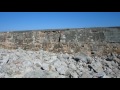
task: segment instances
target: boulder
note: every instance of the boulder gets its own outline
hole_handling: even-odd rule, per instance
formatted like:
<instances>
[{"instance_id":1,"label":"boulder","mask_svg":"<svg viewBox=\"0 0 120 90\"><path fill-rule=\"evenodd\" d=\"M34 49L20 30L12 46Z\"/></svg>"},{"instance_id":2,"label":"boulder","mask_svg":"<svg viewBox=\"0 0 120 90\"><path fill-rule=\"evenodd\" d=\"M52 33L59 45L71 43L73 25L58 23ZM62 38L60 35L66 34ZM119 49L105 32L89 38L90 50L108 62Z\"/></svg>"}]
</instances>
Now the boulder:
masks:
<instances>
[{"instance_id":1,"label":"boulder","mask_svg":"<svg viewBox=\"0 0 120 90\"><path fill-rule=\"evenodd\" d=\"M70 68L74 70L76 70L77 69L75 65L73 64L75 63L70 63L69 65L69 69Z\"/></svg>"},{"instance_id":2,"label":"boulder","mask_svg":"<svg viewBox=\"0 0 120 90\"><path fill-rule=\"evenodd\" d=\"M45 63L44 64L43 62L41 67L45 70L49 71L49 64Z\"/></svg>"},{"instance_id":3,"label":"boulder","mask_svg":"<svg viewBox=\"0 0 120 90\"><path fill-rule=\"evenodd\" d=\"M103 67L101 63L102 62L96 61L98 62L95 62L90 65L88 65L88 68L93 69L95 73L102 72L103 72L103 68L101 67Z\"/></svg>"},{"instance_id":4,"label":"boulder","mask_svg":"<svg viewBox=\"0 0 120 90\"><path fill-rule=\"evenodd\" d=\"M73 59L77 62L81 60L83 62L87 63L91 63L91 58L85 54L78 54L74 56Z\"/></svg>"},{"instance_id":5,"label":"boulder","mask_svg":"<svg viewBox=\"0 0 120 90\"><path fill-rule=\"evenodd\" d=\"M66 72L68 68L67 67L62 65L63 66L57 67L56 68L57 72L61 75L64 75Z\"/></svg>"}]
</instances>

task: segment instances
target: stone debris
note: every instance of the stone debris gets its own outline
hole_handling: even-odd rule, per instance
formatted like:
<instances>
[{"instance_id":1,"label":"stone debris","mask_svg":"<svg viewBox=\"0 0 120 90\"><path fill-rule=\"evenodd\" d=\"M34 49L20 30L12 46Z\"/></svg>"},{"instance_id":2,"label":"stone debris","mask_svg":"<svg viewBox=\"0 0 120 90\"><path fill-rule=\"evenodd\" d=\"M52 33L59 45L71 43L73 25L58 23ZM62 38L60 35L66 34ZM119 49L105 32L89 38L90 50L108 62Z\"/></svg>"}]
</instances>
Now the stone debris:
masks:
<instances>
[{"instance_id":1,"label":"stone debris","mask_svg":"<svg viewBox=\"0 0 120 90\"><path fill-rule=\"evenodd\" d=\"M120 60L119 55L114 54L114 53L99 57L97 56L93 57L86 54L81 53L73 55L71 54L56 53L44 51L45 50L33 51L28 51L20 49L13 50L1 49L0 50L0 78L120 78Z\"/></svg>"}]
</instances>

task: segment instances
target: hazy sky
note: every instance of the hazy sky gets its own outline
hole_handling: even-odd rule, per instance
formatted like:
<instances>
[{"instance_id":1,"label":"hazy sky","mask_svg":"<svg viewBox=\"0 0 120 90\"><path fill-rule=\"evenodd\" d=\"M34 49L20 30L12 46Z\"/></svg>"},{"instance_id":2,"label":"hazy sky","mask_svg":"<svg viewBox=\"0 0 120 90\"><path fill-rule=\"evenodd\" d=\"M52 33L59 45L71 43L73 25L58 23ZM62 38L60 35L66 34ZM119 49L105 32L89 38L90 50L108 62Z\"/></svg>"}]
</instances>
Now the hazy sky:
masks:
<instances>
[{"instance_id":1,"label":"hazy sky","mask_svg":"<svg viewBox=\"0 0 120 90\"><path fill-rule=\"evenodd\" d=\"M34 30L41 29L47 29L64 28L76 28L93 27L101 27L120 26L120 12L0 12L0 31L4 31L21 30L31 30L36 29Z\"/></svg>"}]
</instances>

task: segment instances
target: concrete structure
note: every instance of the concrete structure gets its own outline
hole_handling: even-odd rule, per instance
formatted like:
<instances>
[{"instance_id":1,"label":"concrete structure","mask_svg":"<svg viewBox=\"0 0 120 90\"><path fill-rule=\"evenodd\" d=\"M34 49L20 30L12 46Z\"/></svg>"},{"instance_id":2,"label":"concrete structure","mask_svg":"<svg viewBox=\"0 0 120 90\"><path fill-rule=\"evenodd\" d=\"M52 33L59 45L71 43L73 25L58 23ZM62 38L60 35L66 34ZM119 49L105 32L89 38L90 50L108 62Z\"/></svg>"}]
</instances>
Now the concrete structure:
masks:
<instances>
[{"instance_id":1,"label":"concrete structure","mask_svg":"<svg viewBox=\"0 0 120 90\"><path fill-rule=\"evenodd\" d=\"M5 32L1 32L0 35L0 46L1 48L14 49L21 48L25 50L39 50L41 49L53 52L73 53L82 52L80 51L85 51L89 53L89 54L97 51L98 56L100 54L114 52L120 53L120 27L116 27L112 28L112 27L110 28L92 28L70 29L54 30L38 31L40 30L34 31L21 31Z\"/></svg>"}]
</instances>

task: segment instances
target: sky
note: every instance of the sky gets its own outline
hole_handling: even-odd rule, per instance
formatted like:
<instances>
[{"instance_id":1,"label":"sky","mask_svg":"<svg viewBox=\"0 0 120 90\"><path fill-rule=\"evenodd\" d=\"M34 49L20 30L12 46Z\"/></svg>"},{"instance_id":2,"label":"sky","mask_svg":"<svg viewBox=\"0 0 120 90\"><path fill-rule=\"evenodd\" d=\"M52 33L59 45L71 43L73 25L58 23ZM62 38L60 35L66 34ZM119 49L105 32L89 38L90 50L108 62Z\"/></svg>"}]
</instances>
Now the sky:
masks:
<instances>
[{"instance_id":1,"label":"sky","mask_svg":"<svg viewBox=\"0 0 120 90\"><path fill-rule=\"evenodd\" d=\"M12 31L29 30L33 30L50 29L56 29L73 28L81 28L98 27L105 27L120 26L120 12L0 12L0 31Z\"/></svg>"}]
</instances>

